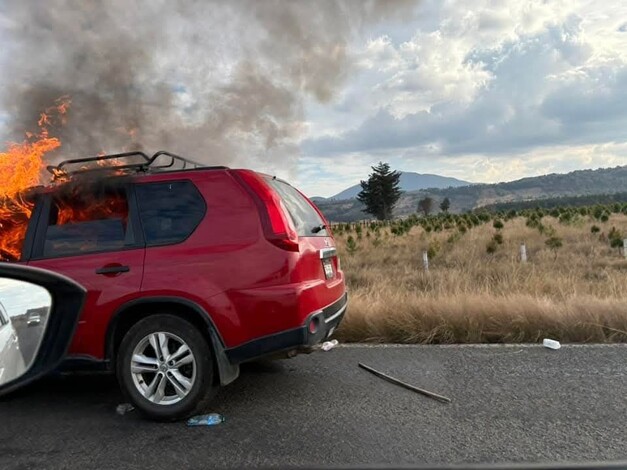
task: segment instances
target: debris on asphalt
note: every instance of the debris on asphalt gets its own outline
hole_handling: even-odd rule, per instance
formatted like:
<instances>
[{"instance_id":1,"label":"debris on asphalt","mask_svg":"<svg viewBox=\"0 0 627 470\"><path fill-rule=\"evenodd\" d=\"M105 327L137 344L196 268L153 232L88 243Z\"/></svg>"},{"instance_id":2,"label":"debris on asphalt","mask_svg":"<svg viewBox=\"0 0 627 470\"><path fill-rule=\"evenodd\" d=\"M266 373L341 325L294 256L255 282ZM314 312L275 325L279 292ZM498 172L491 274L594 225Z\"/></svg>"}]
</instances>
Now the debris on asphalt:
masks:
<instances>
[{"instance_id":1,"label":"debris on asphalt","mask_svg":"<svg viewBox=\"0 0 627 470\"><path fill-rule=\"evenodd\" d=\"M212 413L204 415L198 415L191 418L187 422L187 426L210 426L217 425L225 421L225 417L217 413Z\"/></svg>"},{"instance_id":2,"label":"debris on asphalt","mask_svg":"<svg viewBox=\"0 0 627 470\"><path fill-rule=\"evenodd\" d=\"M124 404L119 404L116 408L116 412L117 414L122 416L126 414L127 413L131 412L135 409L133 405L129 403L122 403Z\"/></svg>"},{"instance_id":3,"label":"debris on asphalt","mask_svg":"<svg viewBox=\"0 0 627 470\"><path fill-rule=\"evenodd\" d=\"M329 351L339 344L339 341L335 339L333 340L324 342L323 344L322 342L321 349L324 351Z\"/></svg>"},{"instance_id":4,"label":"debris on asphalt","mask_svg":"<svg viewBox=\"0 0 627 470\"><path fill-rule=\"evenodd\" d=\"M561 348L561 345L559 341L554 340L546 338L543 341L543 346L550 349L556 350Z\"/></svg>"},{"instance_id":5,"label":"debris on asphalt","mask_svg":"<svg viewBox=\"0 0 627 470\"><path fill-rule=\"evenodd\" d=\"M415 392L445 403L451 402L451 399L447 397L419 388L383 373L376 370L362 363L358 363L359 367L385 380Z\"/></svg>"}]
</instances>

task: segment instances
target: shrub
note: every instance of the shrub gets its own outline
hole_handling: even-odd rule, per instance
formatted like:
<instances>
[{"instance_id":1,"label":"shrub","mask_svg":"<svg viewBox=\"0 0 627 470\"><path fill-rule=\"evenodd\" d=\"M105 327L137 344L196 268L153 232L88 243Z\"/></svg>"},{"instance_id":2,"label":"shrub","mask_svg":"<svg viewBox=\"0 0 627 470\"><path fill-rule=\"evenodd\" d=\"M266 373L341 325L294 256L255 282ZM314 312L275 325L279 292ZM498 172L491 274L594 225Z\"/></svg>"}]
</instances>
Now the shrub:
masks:
<instances>
[{"instance_id":1,"label":"shrub","mask_svg":"<svg viewBox=\"0 0 627 470\"><path fill-rule=\"evenodd\" d=\"M351 234L347 239L346 243L346 247L349 254L351 254L355 253L358 249L357 243L356 242L354 238L353 238Z\"/></svg>"},{"instance_id":2,"label":"shrub","mask_svg":"<svg viewBox=\"0 0 627 470\"><path fill-rule=\"evenodd\" d=\"M502 234L500 233L495 233L491 240L495 241L495 242L500 245L504 243L504 239Z\"/></svg>"},{"instance_id":3,"label":"shrub","mask_svg":"<svg viewBox=\"0 0 627 470\"><path fill-rule=\"evenodd\" d=\"M620 250L623 246L623 240L619 238L611 238L610 241L610 245L612 248L616 248Z\"/></svg>"},{"instance_id":4,"label":"shrub","mask_svg":"<svg viewBox=\"0 0 627 470\"><path fill-rule=\"evenodd\" d=\"M614 227L612 227L608 234L608 238L610 243L610 247L619 249L624 246L623 245L623 236L620 230L618 230Z\"/></svg>"},{"instance_id":5,"label":"shrub","mask_svg":"<svg viewBox=\"0 0 627 470\"><path fill-rule=\"evenodd\" d=\"M533 214L527 218L526 222L526 226L532 228L538 228L542 225L539 218L538 218L536 214Z\"/></svg>"},{"instance_id":6,"label":"shrub","mask_svg":"<svg viewBox=\"0 0 627 470\"><path fill-rule=\"evenodd\" d=\"M552 236L546 240L545 243L550 249L554 251L554 256L556 260L558 249L563 246L563 242L561 238L556 236Z\"/></svg>"},{"instance_id":7,"label":"shrub","mask_svg":"<svg viewBox=\"0 0 627 470\"><path fill-rule=\"evenodd\" d=\"M441 246L439 241L438 240L434 240L429 243L427 251L428 256L430 259L435 258L440 251L441 250Z\"/></svg>"},{"instance_id":8,"label":"shrub","mask_svg":"<svg viewBox=\"0 0 627 470\"><path fill-rule=\"evenodd\" d=\"M504 225L501 219L495 219L493 223L493 227L498 230L499 230L503 229Z\"/></svg>"},{"instance_id":9,"label":"shrub","mask_svg":"<svg viewBox=\"0 0 627 470\"><path fill-rule=\"evenodd\" d=\"M498 246L497 242L493 239L492 239L487 243L486 248L486 252L489 254L494 254L497 250Z\"/></svg>"},{"instance_id":10,"label":"shrub","mask_svg":"<svg viewBox=\"0 0 627 470\"><path fill-rule=\"evenodd\" d=\"M592 234L595 234L600 232L600 227L599 227L596 225L592 225L592 226L590 230Z\"/></svg>"},{"instance_id":11,"label":"shrub","mask_svg":"<svg viewBox=\"0 0 627 470\"><path fill-rule=\"evenodd\" d=\"M459 232L453 232L447 239L447 243L452 244L453 244L459 240L461 236L461 233Z\"/></svg>"},{"instance_id":12,"label":"shrub","mask_svg":"<svg viewBox=\"0 0 627 470\"><path fill-rule=\"evenodd\" d=\"M571 222L572 220L572 213L570 212L563 212L559 217L559 222L563 224L567 224Z\"/></svg>"}]
</instances>

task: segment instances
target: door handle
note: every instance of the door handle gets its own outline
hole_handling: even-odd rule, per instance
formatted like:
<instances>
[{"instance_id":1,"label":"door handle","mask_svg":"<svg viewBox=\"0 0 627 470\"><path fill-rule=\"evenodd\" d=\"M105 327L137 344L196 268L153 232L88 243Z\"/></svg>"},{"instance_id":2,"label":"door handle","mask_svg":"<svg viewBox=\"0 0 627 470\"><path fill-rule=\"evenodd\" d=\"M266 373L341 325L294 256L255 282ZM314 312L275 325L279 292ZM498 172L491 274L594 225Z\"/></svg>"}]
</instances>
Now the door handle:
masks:
<instances>
[{"instance_id":1,"label":"door handle","mask_svg":"<svg viewBox=\"0 0 627 470\"><path fill-rule=\"evenodd\" d=\"M130 268L128 266L116 265L111 265L105 266L95 270L96 274L103 275L114 275L129 272Z\"/></svg>"}]
</instances>

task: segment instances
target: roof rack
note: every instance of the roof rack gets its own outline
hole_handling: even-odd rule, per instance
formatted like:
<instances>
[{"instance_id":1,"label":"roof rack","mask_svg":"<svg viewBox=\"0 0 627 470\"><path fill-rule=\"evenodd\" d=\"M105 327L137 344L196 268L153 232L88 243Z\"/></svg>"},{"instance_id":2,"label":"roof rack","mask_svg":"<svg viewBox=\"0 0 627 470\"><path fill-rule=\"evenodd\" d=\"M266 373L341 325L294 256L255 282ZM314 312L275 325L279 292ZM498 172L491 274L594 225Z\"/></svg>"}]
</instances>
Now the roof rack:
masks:
<instances>
[{"instance_id":1,"label":"roof rack","mask_svg":"<svg viewBox=\"0 0 627 470\"><path fill-rule=\"evenodd\" d=\"M54 179L79 173L121 171L128 172L173 171L202 168L213 169L225 169L225 166L208 167L201 164L166 151L158 151L151 157L140 151L135 151L116 154L68 160L63 161L56 165L47 166L47 170L53 175ZM130 157L134 157L139 162L107 165L101 163L109 160L126 159ZM170 158L162 162L157 162L157 160L164 156ZM78 165L78 169L70 170L73 165Z\"/></svg>"}]
</instances>

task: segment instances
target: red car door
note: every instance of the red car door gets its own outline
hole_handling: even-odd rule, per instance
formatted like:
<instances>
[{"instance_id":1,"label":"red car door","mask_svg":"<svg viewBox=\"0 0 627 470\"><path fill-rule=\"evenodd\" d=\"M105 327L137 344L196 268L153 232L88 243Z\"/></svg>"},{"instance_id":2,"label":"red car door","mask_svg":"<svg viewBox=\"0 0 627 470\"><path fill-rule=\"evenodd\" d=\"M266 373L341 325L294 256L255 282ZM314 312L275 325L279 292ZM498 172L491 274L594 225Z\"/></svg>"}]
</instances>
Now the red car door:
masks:
<instances>
[{"instance_id":1,"label":"red car door","mask_svg":"<svg viewBox=\"0 0 627 470\"><path fill-rule=\"evenodd\" d=\"M76 356L89 356L96 359L104 359L106 330L113 314L126 302L138 296L143 276L144 244L139 223L135 213L133 195L128 186L107 186L112 183L101 182L87 187L62 188L46 198L35 236L32 256L28 264L63 274L83 285L88 291L83 311L68 354Z\"/></svg>"}]
</instances>

